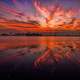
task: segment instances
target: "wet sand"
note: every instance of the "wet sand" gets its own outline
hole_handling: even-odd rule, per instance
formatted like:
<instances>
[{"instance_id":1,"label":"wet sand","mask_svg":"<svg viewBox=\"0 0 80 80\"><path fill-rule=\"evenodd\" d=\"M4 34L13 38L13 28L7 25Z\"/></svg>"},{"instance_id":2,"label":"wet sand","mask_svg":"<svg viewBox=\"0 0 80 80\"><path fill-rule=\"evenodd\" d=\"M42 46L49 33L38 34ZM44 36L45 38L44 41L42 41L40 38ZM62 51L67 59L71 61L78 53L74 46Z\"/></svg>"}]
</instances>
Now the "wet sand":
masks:
<instances>
[{"instance_id":1,"label":"wet sand","mask_svg":"<svg viewBox=\"0 0 80 80\"><path fill-rule=\"evenodd\" d=\"M5 37L3 35L1 38L0 36L0 76L6 76L8 78L16 77L21 78L19 77L26 78L30 78L32 77L39 80L40 79L45 79L47 80L49 77L49 80L52 76L53 78L57 76L63 77L64 76L80 76L80 37L33 37L22 37L8 36Z\"/></svg>"}]
</instances>

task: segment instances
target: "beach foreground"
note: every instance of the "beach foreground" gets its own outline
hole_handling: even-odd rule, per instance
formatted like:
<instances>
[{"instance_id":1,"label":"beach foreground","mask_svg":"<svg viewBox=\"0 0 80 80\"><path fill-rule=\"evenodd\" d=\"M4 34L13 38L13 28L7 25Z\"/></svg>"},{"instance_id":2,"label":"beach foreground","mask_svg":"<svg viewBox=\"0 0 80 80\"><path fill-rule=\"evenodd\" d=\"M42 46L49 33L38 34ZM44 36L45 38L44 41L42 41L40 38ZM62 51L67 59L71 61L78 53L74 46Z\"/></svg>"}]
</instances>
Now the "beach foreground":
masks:
<instances>
[{"instance_id":1,"label":"beach foreground","mask_svg":"<svg viewBox=\"0 0 80 80\"><path fill-rule=\"evenodd\" d=\"M0 39L0 76L7 76L5 77L9 78L13 77L32 78L28 76L30 76L34 77L36 79L47 79L53 77L60 76L60 77L64 75L65 76L79 76L80 72L80 37L56 37L50 36L52 37L46 36L48 37L42 36L43 37L37 36L38 37L34 36L16 36L1 36Z\"/></svg>"}]
</instances>

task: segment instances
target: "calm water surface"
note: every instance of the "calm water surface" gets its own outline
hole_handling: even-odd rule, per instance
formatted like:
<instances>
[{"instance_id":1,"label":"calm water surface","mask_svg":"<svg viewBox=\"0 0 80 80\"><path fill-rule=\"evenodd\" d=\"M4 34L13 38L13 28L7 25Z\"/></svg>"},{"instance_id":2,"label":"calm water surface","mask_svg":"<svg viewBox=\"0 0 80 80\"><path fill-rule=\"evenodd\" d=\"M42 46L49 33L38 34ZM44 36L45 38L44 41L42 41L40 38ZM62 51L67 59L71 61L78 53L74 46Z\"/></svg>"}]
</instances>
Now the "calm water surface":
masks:
<instances>
[{"instance_id":1,"label":"calm water surface","mask_svg":"<svg viewBox=\"0 0 80 80\"><path fill-rule=\"evenodd\" d=\"M67 69L71 71L77 71L74 69L78 69L79 72L80 70L80 37L57 37L49 36L45 37L27 36L29 37L25 36L24 37L22 36L18 36L20 37L14 36L0 36L0 72L8 72L8 74L11 74L19 72L26 72L26 73L30 71L32 74L32 71L36 71L33 69L36 68L41 67L39 71L42 69L42 73L43 72L47 73L45 71L47 70L49 72L52 74L55 70L59 71L63 71L63 73L65 69L67 72ZM50 68L50 69L48 68L49 66ZM44 70L45 68L46 70Z\"/></svg>"}]
</instances>

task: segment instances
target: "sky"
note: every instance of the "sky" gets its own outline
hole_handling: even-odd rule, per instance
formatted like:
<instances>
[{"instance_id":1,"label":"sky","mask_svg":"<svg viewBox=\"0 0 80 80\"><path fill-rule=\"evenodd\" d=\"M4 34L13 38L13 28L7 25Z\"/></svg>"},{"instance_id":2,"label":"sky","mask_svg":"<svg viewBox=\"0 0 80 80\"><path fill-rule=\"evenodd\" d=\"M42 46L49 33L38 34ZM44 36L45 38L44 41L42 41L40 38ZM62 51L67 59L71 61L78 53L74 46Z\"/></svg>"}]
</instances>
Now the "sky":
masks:
<instances>
[{"instance_id":1,"label":"sky","mask_svg":"<svg viewBox=\"0 0 80 80\"><path fill-rule=\"evenodd\" d=\"M18 20L23 19L24 20L28 17L25 18L23 17L28 16L33 16L31 15L35 16L36 14L36 10L34 6L34 0L0 0L0 17L2 17L8 19L14 19ZM75 9L80 9L80 0L37 0L40 1L42 5L50 7L52 5L59 4L63 6L65 8L75 8L73 9L77 8Z\"/></svg>"}]
</instances>

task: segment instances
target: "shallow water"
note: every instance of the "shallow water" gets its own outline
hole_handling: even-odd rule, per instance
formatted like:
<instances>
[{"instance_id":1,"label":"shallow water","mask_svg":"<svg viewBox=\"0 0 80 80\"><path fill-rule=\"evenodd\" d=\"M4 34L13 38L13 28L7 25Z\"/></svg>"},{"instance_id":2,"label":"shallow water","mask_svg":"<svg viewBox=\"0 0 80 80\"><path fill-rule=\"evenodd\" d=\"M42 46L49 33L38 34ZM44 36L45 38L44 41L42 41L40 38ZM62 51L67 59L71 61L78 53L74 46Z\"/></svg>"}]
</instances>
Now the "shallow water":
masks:
<instances>
[{"instance_id":1,"label":"shallow water","mask_svg":"<svg viewBox=\"0 0 80 80\"><path fill-rule=\"evenodd\" d=\"M69 72L69 70L73 71L77 68L79 72L80 68L80 37L59 37L49 36L45 37L44 35L44 37L36 36L38 37L34 36L27 36L29 37L25 36L24 37L22 36L0 36L0 71L6 73L4 72L8 72L8 74L11 74L17 72L26 72L26 73L30 71L30 72L34 74L35 70L32 68L37 68L41 69L38 71L43 70L39 73L45 72L46 73L45 71L50 72L51 74L56 70L58 71L62 70L60 71L64 70L63 71L68 69Z\"/></svg>"}]
</instances>

